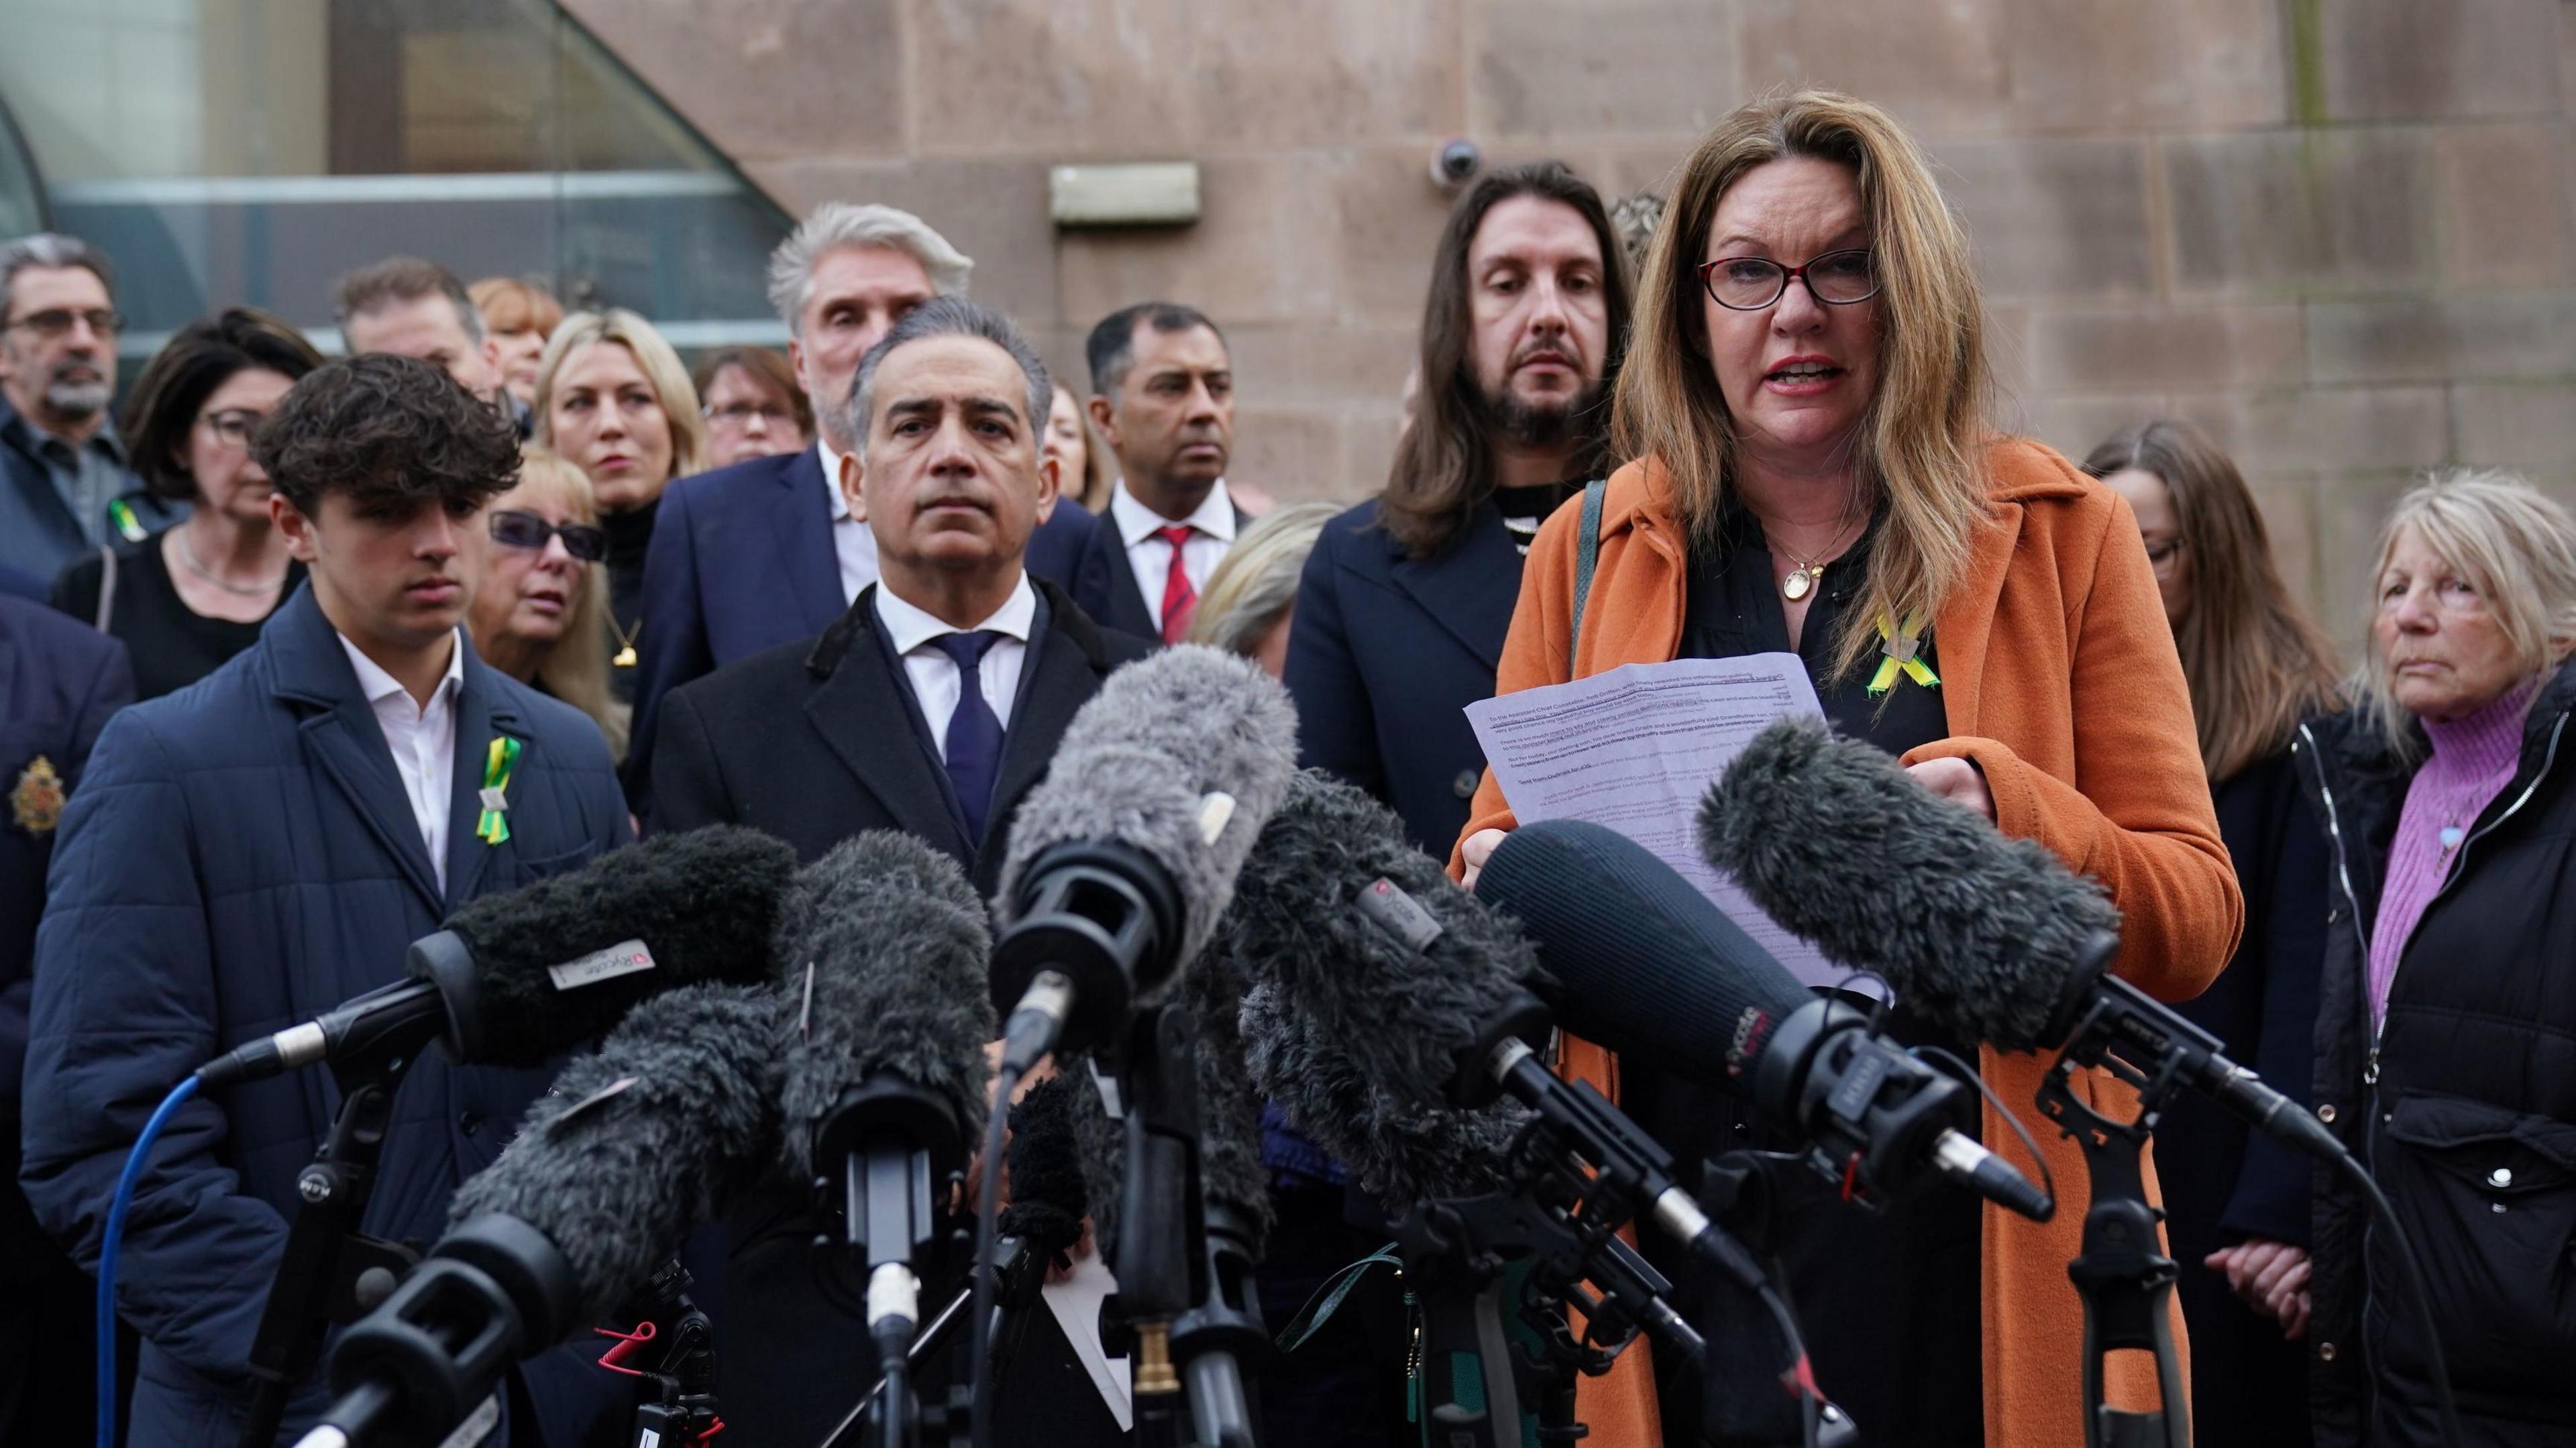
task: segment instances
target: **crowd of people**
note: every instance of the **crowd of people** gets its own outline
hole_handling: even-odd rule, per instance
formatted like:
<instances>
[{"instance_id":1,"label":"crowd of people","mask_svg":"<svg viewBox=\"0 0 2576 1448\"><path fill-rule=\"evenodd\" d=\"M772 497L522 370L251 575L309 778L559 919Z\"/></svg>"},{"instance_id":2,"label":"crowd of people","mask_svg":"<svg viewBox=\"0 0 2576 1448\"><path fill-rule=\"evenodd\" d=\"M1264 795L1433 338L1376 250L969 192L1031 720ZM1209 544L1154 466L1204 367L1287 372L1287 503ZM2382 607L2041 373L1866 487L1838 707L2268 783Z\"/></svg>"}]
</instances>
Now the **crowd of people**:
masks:
<instances>
[{"instance_id":1,"label":"crowd of people","mask_svg":"<svg viewBox=\"0 0 2576 1448\"><path fill-rule=\"evenodd\" d=\"M2576 915L2576 789L2556 764L2576 693L2576 519L2518 476L2431 476L2381 520L2367 645L2349 667L2285 587L2253 495L2227 455L2188 423L2144 417L2075 461L1996 428L1971 248L1913 139L1870 104L1813 91L1743 106L1703 137L1661 197L1611 204L1559 162L1495 169L1462 189L1432 255L1402 440L1366 502L1271 504L1268 493L1345 495L1376 479L1231 477L1237 380L1223 327L1182 298L1143 299L1098 321L1079 385L1053 375L1011 319L966 297L973 263L924 219L883 205L821 205L770 256L767 287L790 341L684 359L647 318L619 308L567 313L539 286L397 256L341 280L337 360L276 317L234 306L178 329L115 406L121 324L110 258L52 233L0 245L0 1018L0 1072L17 1186L0 1186L0 1438L85 1438L91 1278L123 1154L169 1086L224 1049L397 978L406 945L466 901L556 875L646 833L746 824L815 859L861 829L915 834L994 890L1016 809L1110 671L1185 640L1255 659L1296 702L1302 761L1366 788L1468 884L1516 819L1465 718L1470 703L1638 663L1794 653L1835 729L1894 755L1922 786L2099 881L2123 916L2119 974L2181 1009L2343 1137L2392 1201L2432 1280L2431 1319L2476 1443L2545 1443L2576 1426L2559 1368L2576 1349ZM1938 1191L1863 1216L1820 1183L1783 1191L1774 1246L1821 1384L1877 1444L2080 1443L2082 1156L2061 1138L2039 1146L2062 1200L2046 1225ZM2167 1115L2154 1151L2203 1445L2436 1442L2428 1355L2362 1196L2212 1107ZM251 1341L331 1094L291 1074L182 1105L133 1193L116 1308L132 1337L128 1443L217 1443L239 1435ZM713 1250L724 1415L746 1442L816 1441L849 1405L865 1329L813 1284L811 1184L780 1178L733 1209ZM548 1074L425 1060L399 1092L367 1230L435 1239L456 1184L493 1160ZM1256 1371L1271 1443L1410 1443L1405 1325L1395 1290L1366 1280L1324 1330ZM1259 1291L1274 1326L1384 1237L1388 1211L1275 1114L1263 1124L1275 1215ZM1556 1063L1646 1124L1683 1164L1784 1139L1736 1098L1565 1037ZM1699 1442L1700 1377L1638 1345L1577 1393L1594 1444ZM617 1381L565 1347L517 1372L494 1443L577 1445L616 1431ZM2049 1062L1953 1038L1897 1001L1888 1030L1968 1057L2003 1104L2026 1110ZM1004 1412L1054 1444L1118 1440L1077 1372ZM2151 1369L2115 1359L2113 1397L2153 1401ZM287 1414L291 1433L322 1405L308 1382ZM1686 1265L1640 1243L1688 1298Z\"/></svg>"}]
</instances>

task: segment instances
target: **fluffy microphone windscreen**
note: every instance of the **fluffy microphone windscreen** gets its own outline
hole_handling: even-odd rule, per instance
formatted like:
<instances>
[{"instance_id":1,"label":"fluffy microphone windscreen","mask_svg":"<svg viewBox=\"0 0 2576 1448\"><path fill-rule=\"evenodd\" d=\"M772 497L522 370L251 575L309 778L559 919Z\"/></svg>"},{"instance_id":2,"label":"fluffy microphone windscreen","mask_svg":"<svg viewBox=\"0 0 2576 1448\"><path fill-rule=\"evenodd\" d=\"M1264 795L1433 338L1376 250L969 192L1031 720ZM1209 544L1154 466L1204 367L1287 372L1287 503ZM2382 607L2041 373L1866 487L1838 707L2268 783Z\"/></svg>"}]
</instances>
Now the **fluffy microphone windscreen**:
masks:
<instances>
[{"instance_id":1,"label":"fluffy microphone windscreen","mask_svg":"<svg viewBox=\"0 0 2576 1448\"><path fill-rule=\"evenodd\" d=\"M1251 842L1286 791L1296 752L1296 719L1283 689L1250 662L1202 645L1181 645L1123 667L1079 710L1064 735L1045 779L1029 792L1014 819L997 902L1003 925L1013 923L1026 867L1046 848L1067 842L1109 842L1131 847L1157 863L1174 883L1183 908L1177 963L1193 959L1215 931ZM1232 814L1211 844L1202 831L1206 797L1214 792L1232 798ZM1140 982L1134 1005L1146 1009L1168 996L1179 970L1158 981Z\"/></svg>"},{"instance_id":2,"label":"fluffy microphone windscreen","mask_svg":"<svg viewBox=\"0 0 2576 1448\"><path fill-rule=\"evenodd\" d=\"M648 839L529 886L464 904L445 927L463 940L475 963L472 1020L454 1023L472 1061L532 1067L603 1034L641 999L676 986L705 981L752 982L769 975L768 943L797 860L793 848L769 836L737 826L718 826ZM615 948L639 940L650 954L650 968L637 968L638 956Z\"/></svg>"},{"instance_id":3,"label":"fluffy microphone windscreen","mask_svg":"<svg viewBox=\"0 0 2576 1448\"><path fill-rule=\"evenodd\" d=\"M637 1006L594 1052L569 1063L548 1095L531 1106L521 1131L493 1164L461 1184L450 1206L451 1227L487 1212L505 1213L537 1228L567 1256L579 1280L585 1320L605 1321L678 1251L690 1230L721 1217L740 1193L758 1184L778 1155L781 1044L793 1014L774 987L708 984L674 990Z\"/></svg>"},{"instance_id":4,"label":"fluffy microphone windscreen","mask_svg":"<svg viewBox=\"0 0 2576 1448\"><path fill-rule=\"evenodd\" d=\"M1471 1058L1490 1025L1529 989L1543 986L1534 949L1516 928L1449 880L1439 863L1411 846L1393 812L1353 787L1311 770L1298 776L1246 861L1226 923L1227 953L1249 986L1239 1016L1253 1082L1302 1130L1350 1166L1370 1191L1392 1202L1485 1190L1494 1179L1485 1151L1508 1139L1521 1118L1512 1110L1461 1112L1448 1105L1453 1082L1483 1066Z\"/></svg>"},{"instance_id":5,"label":"fluffy microphone windscreen","mask_svg":"<svg viewBox=\"0 0 2576 1448\"><path fill-rule=\"evenodd\" d=\"M979 1138L985 1118L990 1070L982 1047L997 1036L985 975L990 942L984 907L958 863L912 835L870 830L847 839L798 875L775 940L779 984L798 1011L788 1039L782 1100L787 1165L802 1179L814 1176L813 1129L838 1106L844 1092L881 1075L931 1091L952 1112L968 1143Z\"/></svg>"},{"instance_id":6,"label":"fluffy microphone windscreen","mask_svg":"<svg viewBox=\"0 0 2576 1448\"><path fill-rule=\"evenodd\" d=\"M1638 843L1596 823L1559 820L1522 825L1508 834L1479 873L1477 896L1521 920L1561 988L1550 1000L1563 1028L1657 1070L1724 1086L1757 1057L1782 1019L1814 996L1696 888Z\"/></svg>"},{"instance_id":7,"label":"fluffy microphone windscreen","mask_svg":"<svg viewBox=\"0 0 2576 1448\"><path fill-rule=\"evenodd\" d=\"M1922 788L1887 754L1863 742L1833 737L1819 722L1783 720L1752 740L1705 797L1699 818L1702 852L1777 921L1842 963L1880 973L1911 1012L2007 1052L2055 1045L2064 1032L2063 1010L2101 932L2117 932L2120 916L2097 884L2078 878L2035 841L2007 839L1982 819Z\"/></svg>"},{"instance_id":8,"label":"fluffy microphone windscreen","mask_svg":"<svg viewBox=\"0 0 2576 1448\"><path fill-rule=\"evenodd\" d=\"M1089 1205L1080 1144L1074 1134L1073 1114L1077 1090L1088 1091L1089 1085L1060 1075L1050 1077L1028 1090L1010 1110L1010 1139L1006 1152L1009 1200L999 1215L998 1235L1024 1239L1049 1258L1069 1252L1078 1242Z\"/></svg>"}]
</instances>

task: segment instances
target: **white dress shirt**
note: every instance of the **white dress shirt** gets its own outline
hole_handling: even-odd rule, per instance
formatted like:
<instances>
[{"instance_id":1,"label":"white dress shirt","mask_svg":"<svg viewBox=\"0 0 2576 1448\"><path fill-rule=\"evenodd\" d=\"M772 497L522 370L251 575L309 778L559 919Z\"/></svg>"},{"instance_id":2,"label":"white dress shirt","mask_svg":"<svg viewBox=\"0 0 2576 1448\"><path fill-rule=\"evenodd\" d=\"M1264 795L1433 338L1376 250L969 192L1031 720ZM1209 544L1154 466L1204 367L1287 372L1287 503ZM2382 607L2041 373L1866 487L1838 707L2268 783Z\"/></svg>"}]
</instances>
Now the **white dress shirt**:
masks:
<instances>
[{"instance_id":1,"label":"white dress shirt","mask_svg":"<svg viewBox=\"0 0 2576 1448\"><path fill-rule=\"evenodd\" d=\"M463 655L468 646L461 629L453 636L450 663L425 707L416 704L406 687L365 655L344 636L338 636L383 733L412 808L441 893L446 889L446 857L457 739L455 700L461 685Z\"/></svg>"},{"instance_id":2,"label":"white dress shirt","mask_svg":"<svg viewBox=\"0 0 2576 1448\"><path fill-rule=\"evenodd\" d=\"M963 632L896 596L889 588L879 587L874 595L876 614L901 660L934 744L945 764L945 734L962 697L959 669L953 657L931 643L941 636ZM1001 607L975 627L1004 635L989 646L978 665L980 691L1007 733L1035 616L1036 594L1024 571L1011 595Z\"/></svg>"},{"instance_id":3,"label":"white dress shirt","mask_svg":"<svg viewBox=\"0 0 2576 1448\"><path fill-rule=\"evenodd\" d=\"M876 546L871 527L851 514L841 483L842 455L834 451L828 442L818 437L816 444L824 475L839 573L846 605L879 577Z\"/></svg>"},{"instance_id":4,"label":"white dress shirt","mask_svg":"<svg viewBox=\"0 0 2576 1448\"><path fill-rule=\"evenodd\" d=\"M1199 508L1188 519L1167 519L1144 505L1127 491L1122 478L1113 486L1108 515L1118 530L1147 609L1160 624L1172 546L1156 530L1182 522L1195 529L1183 550L1183 567L1195 595L1203 593L1210 575L1232 545L1236 532L1235 512L1225 481L1219 479Z\"/></svg>"}]
</instances>

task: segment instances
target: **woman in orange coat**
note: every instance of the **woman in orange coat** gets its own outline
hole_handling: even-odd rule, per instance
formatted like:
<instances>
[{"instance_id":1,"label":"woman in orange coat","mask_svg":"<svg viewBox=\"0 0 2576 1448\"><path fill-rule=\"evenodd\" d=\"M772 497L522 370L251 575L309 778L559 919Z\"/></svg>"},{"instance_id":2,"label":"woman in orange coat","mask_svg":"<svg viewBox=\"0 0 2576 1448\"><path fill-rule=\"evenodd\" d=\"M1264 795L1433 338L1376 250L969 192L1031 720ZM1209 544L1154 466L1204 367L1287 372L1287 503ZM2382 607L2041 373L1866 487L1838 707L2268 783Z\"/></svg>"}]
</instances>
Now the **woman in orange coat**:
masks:
<instances>
[{"instance_id":1,"label":"woman in orange coat","mask_svg":"<svg viewBox=\"0 0 2576 1448\"><path fill-rule=\"evenodd\" d=\"M2126 921L2118 972L2162 1000L2195 996L2227 961L2241 929L2242 901L2214 820L2183 675L2128 505L2043 446L1989 431L1978 290L1965 238L1912 141L1880 110L1842 96L1808 93L1746 106L1719 123L1685 164L1648 262L1613 423L1627 465L1609 480L1580 637L1570 637L1580 508L1560 509L1533 546L1497 681L1503 693L1642 662L1794 650L1804 658L1836 729L1888 748L1927 787L2105 884ZM2039 1448L2080 1444L2082 1308L2068 1275L2088 1203L2085 1168L2070 1139L2042 1141L2061 1203L2052 1223L2034 1224L1937 1189L1869 1218L1793 1182L1782 1254L1823 1391L1852 1411L1870 1443ZM1687 1162L1765 1137L1729 1100L1618 1066L1599 1048L1573 1042L1563 1064L1624 1101ZM1635 1350L1606 1378L1585 1382L1579 1407L1598 1448L1656 1442L1657 1402L1675 1443L1697 1442L1696 1382L1672 1371L1650 1382ZM1470 878L1514 819L1489 772L1454 863ZM2028 1121L2048 1058L1978 1050L1982 1074ZM2152 1365L2115 1358L2110 1393L2119 1406L2155 1405ZM1982 1138L2036 1177L2028 1156L1989 1109ZM1964 1047L1898 1008L1899 1038ZM2077 1087L2107 1097L2117 1085L2093 1075Z\"/></svg>"}]
</instances>

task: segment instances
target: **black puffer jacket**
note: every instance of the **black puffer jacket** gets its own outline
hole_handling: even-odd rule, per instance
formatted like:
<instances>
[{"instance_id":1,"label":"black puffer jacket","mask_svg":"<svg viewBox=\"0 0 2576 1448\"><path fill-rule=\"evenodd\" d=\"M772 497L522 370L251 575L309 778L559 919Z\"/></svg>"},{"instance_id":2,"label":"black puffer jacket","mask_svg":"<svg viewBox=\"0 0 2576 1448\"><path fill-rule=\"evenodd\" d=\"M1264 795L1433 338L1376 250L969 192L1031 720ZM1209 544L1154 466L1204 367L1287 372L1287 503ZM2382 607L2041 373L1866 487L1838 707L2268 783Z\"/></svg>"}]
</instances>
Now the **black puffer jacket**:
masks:
<instances>
[{"instance_id":1,"label":"black puffer jacket","mask_svg":"<svg viewBox=\"0 0 2576 1448\"><path fill-rule=\"evenodd\" d=\"M2297 755L2331 837L2335 866L2317 1026L2316 1111L2363 1161L2391 1199L2430 1279L2434 1316L2470 1446L2576 1443L2576 1048L2576 739L2566 738L2576 703L2576 660L2545 683L2528 714L2516 777L2480 815L2399 958L2382 1030L2374 1042L2366 990L2368 929L2412 771L2367 720L2352 712L2302 726ZM2318 1445L2437 1443L2424 1345L2405 1301L2405 1276L2353 1185L2320 1169L2315 1199L2310 1356Z\"/></svg>"}]
</instances>

